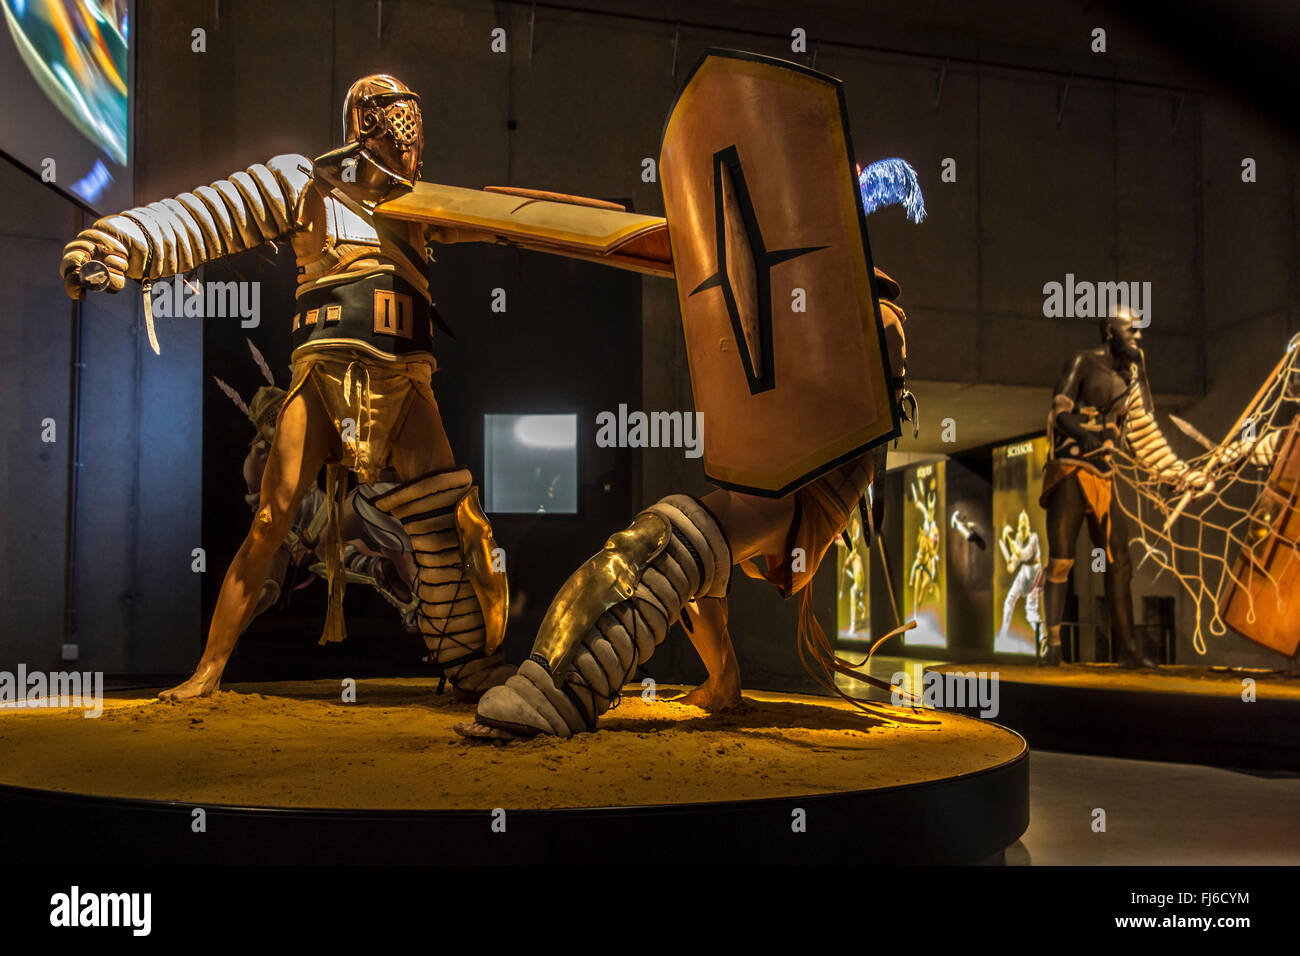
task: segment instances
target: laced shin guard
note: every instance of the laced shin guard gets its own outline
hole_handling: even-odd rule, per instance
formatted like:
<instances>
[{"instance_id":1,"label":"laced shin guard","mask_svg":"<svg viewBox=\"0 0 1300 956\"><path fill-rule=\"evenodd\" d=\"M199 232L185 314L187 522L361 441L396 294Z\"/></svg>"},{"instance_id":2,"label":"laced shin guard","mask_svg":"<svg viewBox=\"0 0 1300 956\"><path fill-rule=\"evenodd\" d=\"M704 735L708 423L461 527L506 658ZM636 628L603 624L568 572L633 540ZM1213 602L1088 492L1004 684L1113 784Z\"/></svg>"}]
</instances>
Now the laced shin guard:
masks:
<instances>
[{"instance_id":1,"label":"laced shin guard","mask_svg":"<svg viewBox=\"0 0 1300 956\"><path fill-rule=\"evenodd\" d=\"M398 518L410 539L417 567L418 627L432 658L445 678L461 695L477 695L513 673L501 650L485 655L486 630L483 612L468 571L457 523L457 505L472 492L470 472L462 467L430 474L398 486L373 501L374 506Z\"/></svg>"},{"instance_id":2,"label":"laced shin guard","mask_svg":"<svg viewBox=\"0 0 1300 956\"><path fill-rule=\"evenodd\" d=\"M594 729L597 718L617 702L623 685L631 678L637 666L648 659L691 599L725 596L730 578L731 554L723 529L701 501L685 495L672 495L641 512L628 530L612 537L600 553L568 580L547 616L532 655L506 683L487 692L479 702L477 721L521 735L548 734L564 737ZM609 593L610 579L597 573L583 575L594 562L638 571L628 583L630 595L599 612L593 623L572 628L572 639L545 632L557 607L579 608L592 593ZM641 566L620 551L632 551L631 536L648 526L665 531L663 545Z\"/></svg>"}]
</instances>

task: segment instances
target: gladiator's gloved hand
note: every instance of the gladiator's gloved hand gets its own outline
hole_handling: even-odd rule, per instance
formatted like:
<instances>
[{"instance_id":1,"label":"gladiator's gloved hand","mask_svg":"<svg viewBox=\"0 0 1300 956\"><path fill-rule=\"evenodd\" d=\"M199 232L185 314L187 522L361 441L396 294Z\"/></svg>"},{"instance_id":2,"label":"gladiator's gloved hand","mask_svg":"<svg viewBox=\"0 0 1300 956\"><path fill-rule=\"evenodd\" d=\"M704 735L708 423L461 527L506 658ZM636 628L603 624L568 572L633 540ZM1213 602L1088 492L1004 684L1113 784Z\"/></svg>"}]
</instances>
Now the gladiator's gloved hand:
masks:
<instances>
[{"instance_id":1,"label":"gladiator's gloved hand","mask_svg":"<svg viewBox=\"0 0 1300 956\"><path fill-rule=\"evenodd\" d=\"M64 282L65 290L69 297L75 300L83 299L86 289L81 280L80 269L87 261L94 259L103 263L107 270L107 284L103 289L114 294L125 286L125 271L127 263L124 248L118 243L97 243L89 237L90 230L86 230L66 246L60 267L60 274Z\"/></svg>"},{"instance_id":2,"label":"gladiator's gloved hand","mask_svg":"<svg viewBox=\"0 0 1300 956\"><path fill-rule=\"evenodd\" d=\"M178 196L99 219L66 246L59 271L69 296L78 300L85 293L78 271L87 260L96 259L108 268L108 291L120 291L127 279L152 280L188 272L205 263L251 249L267 241L283 238L297 229L298 203L310 179L311 163L302 155L286 154Z\"/></svg>"},{"instance_id":3,"label":"gladiator's gloved hand","mask_svg":"<svg viewBox=\"0 0 1300 956\"><path fill-rule=\"evenodd\" d=\"M1196 497L1201 497L1213 490L1213 482L1201 469L1189 469L1178 477L1176 484L1177 490L1191 493Z\"/></svg>"}]
</instances>

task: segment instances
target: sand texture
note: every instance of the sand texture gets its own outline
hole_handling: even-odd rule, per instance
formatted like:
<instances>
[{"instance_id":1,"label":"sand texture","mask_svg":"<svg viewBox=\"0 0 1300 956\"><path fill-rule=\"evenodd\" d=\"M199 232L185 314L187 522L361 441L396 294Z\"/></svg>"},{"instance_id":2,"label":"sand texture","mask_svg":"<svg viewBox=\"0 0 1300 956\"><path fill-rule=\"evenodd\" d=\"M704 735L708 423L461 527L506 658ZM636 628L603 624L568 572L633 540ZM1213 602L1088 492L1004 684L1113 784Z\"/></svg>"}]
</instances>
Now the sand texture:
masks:
<instances>
[{"instance_id":1,"label":"sand texture","mask_svg":"<svg viewBox=\"0 0 1300 956\"><path fill-rule=\"evenodd\" d=\"M926 711L920 724L891 724L825 698L747 691L741 708L715 717L693 707L629 696L600 722L600 731L566 740L544 737L502 745L459 738L451 726L472 719L473 707L433 693L437 682L423 679L359 680L354 703L342 703L339 682L326 681L234 686L209 699L178 704L156 702L149 691L106 696L103 716L86 720L78 710L0 710L0 784L200 804L391 809L512 809L645 805L764 798L904 785L987 769L1015 759L1025 746L1017 735L974 719ZM665 698L683 689L659 687Z\"/></svg>"}]
</instances>

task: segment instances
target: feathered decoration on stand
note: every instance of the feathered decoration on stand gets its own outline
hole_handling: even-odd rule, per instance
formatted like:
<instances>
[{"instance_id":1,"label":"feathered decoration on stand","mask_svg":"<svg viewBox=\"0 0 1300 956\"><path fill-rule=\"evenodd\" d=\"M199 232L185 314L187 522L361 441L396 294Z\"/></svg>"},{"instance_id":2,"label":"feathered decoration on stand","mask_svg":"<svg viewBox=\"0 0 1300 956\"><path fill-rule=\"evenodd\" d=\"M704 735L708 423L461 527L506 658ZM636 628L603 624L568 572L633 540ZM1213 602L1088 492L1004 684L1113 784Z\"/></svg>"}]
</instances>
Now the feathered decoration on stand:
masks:
<instances>
[{"instance_id":1,"label":"feathered decoration on stand","mask_svg":"<svg viewBox=\"0 0 1300 956\"><path fill-rule=\"evenodd\" d=\"M245 339L255 361L269 385L276 386L277 382L261 352L255 345L249 337Z\"/></svg>"},{"instance_id":2,"label":"feathered decoration on stand","mask_svg":"<svg viewBox=\"0 0 1300 956\"><path fill-rule=\"evenodd\" d=\"M894 205L902 205L909 221L919 224L926 216L924 200L916 172L904 159L891 158L877 161L858 171L858 180L864 211L868 215L882 208Z\"/></svg>"},{"instance_id":3,"label":"feathered decoration on stand","mask_svg":"<svg viewBox=\"0 0 1300 956\"><path fill-rule=\"evenodd\" d=\"M213 376L215 382L222 391L229 397L245 416L249 416L249 408L237 391L217 376Z\"/></svg>"}]
</instances>

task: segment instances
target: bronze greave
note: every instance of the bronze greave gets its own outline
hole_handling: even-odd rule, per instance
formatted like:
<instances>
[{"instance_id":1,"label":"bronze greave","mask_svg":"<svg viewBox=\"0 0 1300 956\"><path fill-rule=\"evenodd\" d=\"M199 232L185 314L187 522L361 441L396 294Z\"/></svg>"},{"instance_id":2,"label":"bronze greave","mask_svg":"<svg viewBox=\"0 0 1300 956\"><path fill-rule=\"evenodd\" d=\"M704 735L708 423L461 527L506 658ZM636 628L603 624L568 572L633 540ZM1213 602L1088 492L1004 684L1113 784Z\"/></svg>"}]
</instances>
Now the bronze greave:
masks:
<instances>
[{"instance_id":1,"label":"bronze greave","mask_svg":"<svg viewBox=\"0 0 1300 956\"><path fill-rule=\"evenodd\" d=\"M505 684L486 693L479 703L477 721L521 733L550 733L564 738L593 728L598 717L612 706L638 665L648 660L691 599L725 596L730 578L731 552L721 526L701 502L689 496L673 494L640 513L628 530L612 537L602 552L581 568L562 589L537 638L532 655ZM585 607L575 590L603 593L611 583L598 575L585 574L599 558L636 546L635 529L657 525L663 528L662 546L643 553L652 555L639 567L628 597L591 612L595 621L579 616L578 628L552 612L568 596L568 607ZM622 567L638 566L637 560L622 562ZM556 629L569 631L557 639Z\"/></svg>"},{"instance_id":2,"label":"bronze greave","mask_svg":"<svg viewBox=\"0 0 1300 956\"><path fill-rule=\"evenodd\" d=\"M418 627L431 656L445 678L457 689L466 693L479 693L506 677L503 651L485 654L486 632L484 615L467 567L457 526L457 507L472 490L470 471L461 467L433 473L394 488L373 501L375 507L398 518L410 539L417 567Z\"/></svg>"}]
</instances>

